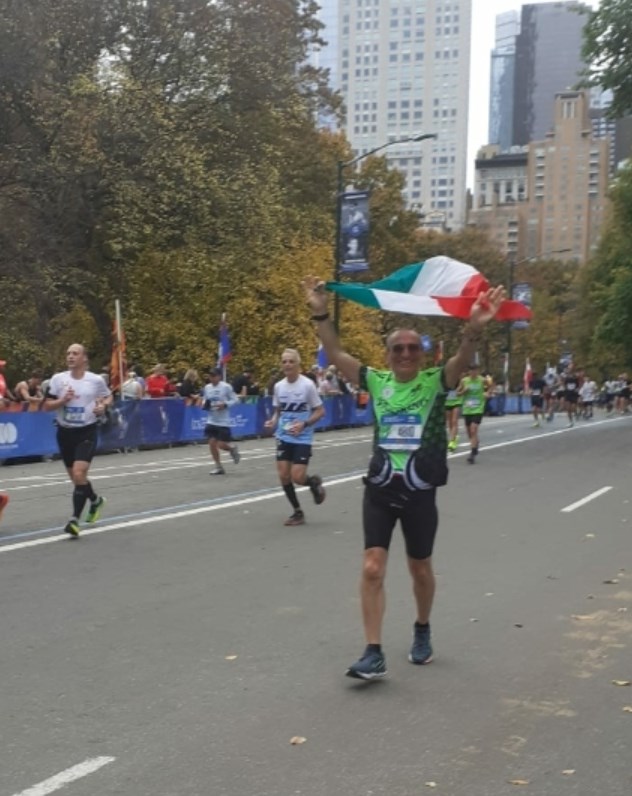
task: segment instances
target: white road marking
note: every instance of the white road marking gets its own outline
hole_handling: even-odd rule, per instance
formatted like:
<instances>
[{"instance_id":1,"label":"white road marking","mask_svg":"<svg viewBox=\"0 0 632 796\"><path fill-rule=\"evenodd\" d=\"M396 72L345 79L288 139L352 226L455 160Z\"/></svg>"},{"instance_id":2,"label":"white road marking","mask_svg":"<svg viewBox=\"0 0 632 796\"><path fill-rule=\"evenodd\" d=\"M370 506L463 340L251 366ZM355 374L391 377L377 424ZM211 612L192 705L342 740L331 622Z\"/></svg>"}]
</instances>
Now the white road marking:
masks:
<instances>
[{"instance_id":1,"label":"white road marking","mask_svg":"<svg viewBox=\"0 0 632 796\"><path fill-rule=\"evenodd\" d=\"M178 519L216 511L223 509L239 507L266 500L284 498L283 492L276 488L266 494L232 500L207 506L203 506L144 517L135 518L94 528L82 530L81 537L94 535L120 529L156 523L172 519ZM63 541L71 541L69 536L65 533L33 540L0 546L0 553L8 552ZM354 481L359 481L360 473L326 481L324 485L328 487ZM300 487L295 491L300 492L307 491L308 487Z\"/></svg>"},{"instance_id":2,"label":"white road marking","mask_svg":"<svg viewBox=\"0 0 632 796\"><path fill-rule=\"evenodd\" d=\"M227 508L232 508L267 500L284 497L281 491L275 489L267 494L261 494L210 505L178 510L167 510L162 514L154 514L150 516L134 518L81 531L82 537L130 527L134 527L216 511ZM592 428L603 423L616 422L617 418L598 421L587 426L560 429L480 447L482 451L487 451L507 447L561 434L574 432L586 428ZM38 539L10 544L0 545L0 554L33 547L69 540L68 534L57 534ZM324 486L328 487L359 480L359 474L354 474L325 481ZM363 437L327 445L326 447L336 447L364 442L369 438ZM468 450L451 454L449 461L466 455ZM307 487L303 487L296 491L305 491ZM204 465L208 467L208 461L204 459ZM163 469L172 469L171 464ZM568 506L567 511L573 508ZM466 444L459 447L467 447Z\"/></svg>"},{"instance_id":3,"label":"white road marking","mask_svg":"<svg viewBox=\"0 0 632 796\"><path fill-rule=\"evenodd\" d=\"M212 460L201 452L199 456L146 462L122 463L115 465L91 467L90 480L95 481L106 479L127 478L131 476L154 475L176 470L191 468L200 468L212 466ZM2 478L2 488L15 492L37 489L59 487L67 487L69 480L64 472L54 474L24 477ZM367 434L344 440L320 440L314 446L315 450L343 447L371 441L373 437ZM274 453L274 448L257 448L244 451L242 455L242 461L252 461L260 459L269 459ZM29 480L28 484L12 485Z\"/></svg>"},{"instance_id":4,"label":"white road marking","mask_svg":"<svg viewBox=\"0 0 632 796\"><path fill-rule=\"evenodd\" d=\"M101 756L100 757L88 759L81 763L65 770L54 776L31 787L14 796L45 796L52 793L70 783L95 772L107 764L114 762L114 757Z\"/></svg>"},{"instance_id":5,"label":"white road marking","mask_svg":"<svg viewBox=\"0 0 632 796\"><path fill-rule=\"evenodd\" d=\"M560 510L564 513L569 513L583 506L591 501L612 490L613 486L606 486L588 495L580 500Z\"/></svg>"}]
</instances>

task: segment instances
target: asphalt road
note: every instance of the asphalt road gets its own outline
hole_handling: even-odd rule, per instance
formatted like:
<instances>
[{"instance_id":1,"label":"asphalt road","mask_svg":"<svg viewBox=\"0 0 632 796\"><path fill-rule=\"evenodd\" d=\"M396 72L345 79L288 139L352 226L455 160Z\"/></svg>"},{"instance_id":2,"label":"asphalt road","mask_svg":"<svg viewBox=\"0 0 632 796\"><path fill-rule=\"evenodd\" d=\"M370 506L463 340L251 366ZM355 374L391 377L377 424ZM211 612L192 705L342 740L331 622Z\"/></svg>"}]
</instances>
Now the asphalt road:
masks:
<instances>
[{"instance_id":1,"label":"asphalt road","mask_svg":"<svg viewBox=\"0 0 632 796\"><path fill-rule=\"evenodd\" d=\"M70 489L59 462L2 468L0 486L12 496L0 530L0 796L41 796L61 790L68 796L405 796L434 793L452 796L497 796L519 792L541 796L632 796L632 687L614 684L632 682L631 418L598 419L567 430L562 420L534 430L526 417L486 418L478 464L468 466L463 446L452 459L450 482L440 493L440 526L435 553L438 589L432 624L436 661L422 668L406 661L414 612L401 537L395 536L387 582L388 601L384 640L389 676L369 685L343 676L363 647L357 590L361 551L359 475L370 453L368 429L318 434L312 470L323 475L329 493L323 506L314 506L308 493L300 493L309 523L296 529L282 526L290 508L276 482L272 440L245 441L239 466L226 462L227 476L210 478L208 456L203 446L102 457L93 463L93 483L108 499L106 517L75 541L59 533L70 511Z\"/></svg>"}]
</instances>

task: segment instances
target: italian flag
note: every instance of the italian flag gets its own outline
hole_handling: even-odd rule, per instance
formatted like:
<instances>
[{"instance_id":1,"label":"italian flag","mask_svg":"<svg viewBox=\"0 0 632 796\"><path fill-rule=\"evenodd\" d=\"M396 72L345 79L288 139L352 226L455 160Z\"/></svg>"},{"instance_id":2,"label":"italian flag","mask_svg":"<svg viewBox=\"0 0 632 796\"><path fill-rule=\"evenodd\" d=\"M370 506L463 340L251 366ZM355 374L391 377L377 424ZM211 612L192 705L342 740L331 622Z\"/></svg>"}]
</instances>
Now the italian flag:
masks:
<instances>
[{"instance_id":1,"label":"italian flag","mask_svg":"<svg viewBox=\"0 0 632 796\"><path fill-rule=\"evenodd\" d=\"M326 289L337 293L344 298L369 307L386 311L418 315L454 317L464 319L469 318L471 308L480 292L488 290L490 286L484 276L472 266L445 256L437 256L420 263L404 266L385 278L372 283L352 283L326 282ZM503 321L526 320L531 318L531 310L521 303L511 300L504 300L496 316L496 320Z\"/></svg>"}]
</instances>

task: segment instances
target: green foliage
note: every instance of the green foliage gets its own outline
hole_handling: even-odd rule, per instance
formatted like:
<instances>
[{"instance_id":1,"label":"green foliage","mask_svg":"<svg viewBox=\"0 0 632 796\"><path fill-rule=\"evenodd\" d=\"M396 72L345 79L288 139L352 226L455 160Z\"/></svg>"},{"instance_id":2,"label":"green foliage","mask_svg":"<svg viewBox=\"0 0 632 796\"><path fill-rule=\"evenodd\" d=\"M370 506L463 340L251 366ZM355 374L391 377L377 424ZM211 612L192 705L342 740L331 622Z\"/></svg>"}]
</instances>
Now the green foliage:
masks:
<instances>
[{"instance_id":1,"label":"green foliage","mask_svg":"<svg viewBox=\"0 0 632 796\"><path fill-rule=\"evenodd\" d=\"M612 203L611 218L597 251L582 275L580 286L581 303L580 308L584 328L583 345L587 357L598 366L606 361L609 369L625 364L628 368L632 366L632 262L631 254L632 248L632 165L628 164L619 174L611 193Z\"/></svg>"},{"instance_id":2,"label":"green foliage","mask_svg":"<svg viewBox=\"0 0 632 796\"><path fill-rule=\"evenodd\" d=\"M589 65L585 75L585 84L613 90L614 99L608 113L614 118L619 118L632 112L632 0L601 0L599 7L595 10L588 12L588 19L584 29L583 57Z\"/></svg>"}]
</instances>

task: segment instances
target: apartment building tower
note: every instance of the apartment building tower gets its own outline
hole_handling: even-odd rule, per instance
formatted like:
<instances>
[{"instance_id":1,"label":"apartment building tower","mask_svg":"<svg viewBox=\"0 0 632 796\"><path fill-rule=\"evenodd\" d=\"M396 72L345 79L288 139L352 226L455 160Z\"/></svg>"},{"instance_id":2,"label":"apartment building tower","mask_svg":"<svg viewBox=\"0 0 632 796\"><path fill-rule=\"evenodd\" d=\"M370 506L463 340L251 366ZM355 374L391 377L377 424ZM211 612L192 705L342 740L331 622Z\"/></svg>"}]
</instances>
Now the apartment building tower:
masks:
<instances>
[{"instance_id":1,"label":"apartment building tower","mask_svg":"<svg viewBox=\"0 0 632 796\"><path fill-rule=\"evenodd\" d=\"M332 72L332 85L341 92L346 108L345 132L356 154L362 154L382 145L423 133L437 133L437 140L389 147L384 153L390 165L398 168L405 176L404 196L408 207L418 209L421 216L443 217L447 227L458 228L464 225L467 158L467 134L472 0L321 0L320 20L325 24L321 37L335 43L338 61ZM337 22L331 21L334 5L337 13Z\"/></svg>"},{"instance_id":2,"label":"apartment building tower","mask_svg":"<svg viewBox=\"0 0 632 796\"><path fill-rule=\"evenodd\" d=\"M544 137L510 153L501 153L497 147L487 147L480 150L476 165L475 194L468 221L473 226L485 229L507 255L516 259L535 258L552 251L567 250L563 258L584 262L590 257L599 240L607 213L610 151L609 138L595 138L591 126L589 93L585 91L564 91L557 94L554 100L553 129Z\"/></svg>"}]
</instances>

